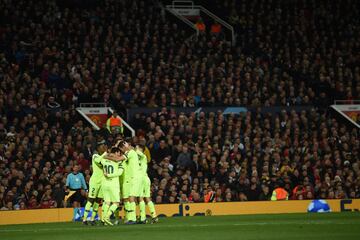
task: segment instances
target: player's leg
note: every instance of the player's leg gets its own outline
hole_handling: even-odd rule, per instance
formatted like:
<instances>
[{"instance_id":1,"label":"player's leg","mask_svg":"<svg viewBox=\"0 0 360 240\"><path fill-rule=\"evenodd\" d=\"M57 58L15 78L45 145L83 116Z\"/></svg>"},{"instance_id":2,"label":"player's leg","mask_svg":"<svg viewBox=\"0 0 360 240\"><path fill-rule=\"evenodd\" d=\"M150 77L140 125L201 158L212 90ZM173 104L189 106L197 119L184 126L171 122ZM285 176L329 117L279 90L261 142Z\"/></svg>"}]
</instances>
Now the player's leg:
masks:
<instances>
[{"instance_id":1,"label":"player's leg","mask_svg":"<svg viewBox=\"0 0 360 240\"><path fill-rule=\"evenodd\" d=\"M86 204L84 209L83 224L86 225L88 224L87 220L89 212L90 212L91 208L91 206L92 208L95 201L95 200L96 199L92 198L89 197Z\"/></svg>"},{"instance_id":2,"label":"player's leg","mask_svg":"<svg viewBox=\"0 0 360 240\"><path fill-rule=\"evenodd\" d=\"M145 198L146 205L148 206L152 219L151 223L155 223L158 222L158 219L154 203L153 203L151 198Z\"/></svg>"},{"instance_id":3,"label":"player's leg","mask_svg":"<svg viewBox=\"0 0 360 240\"><path fill-rule=\"evenodd\" d=\"M109 193L110 197L110 200L112 203L108 210L104 219L105 223L106 223L109 225L113 225L113 224L110 220L111 215L115 213L119 206L120 198L120 188L118 185L114 185L111 192Z\"/></svg>"},{"instance_id":4,"label":"player's leg","mask_svg":"<svg viewBox=\"0 0 360 240\"><path fill-rule=\"evenodd\" d=\"M111 203L107 202L104 201L102 205L102 211L101 220L104 224L105 223L104 219L105 219L107 213L110 206L110 204Z\"/></svg>"},{"instance_id":5,"label":"player's leg","mask_svg":"<svg viewBox=\"0 0 360 240\"><path fill-rule=\"evenodd\" d=\"M144 194L146 205L148 206L152 219L151 223L155 223L158 222L158 219L155 207L153 202L152 202L150 190L151 186L151 182L149 178L149 177L146 178Z\"/></svg>"},{"instance_id":6,"label":"player's leg","mask_svg":"<svg viewBox=\"0 0 360 240\"><path fill-rule=\"evenodd\" d=\"M95 218L98 213L98 210L102 200L102 198L97 198L94 203L92 209L93 207L93 209L90 221L91 225L95 225L96 224L95 222Z\"/></svg>"},{"instance_id":7,"label":"player's leg","mask_svg":"<svg viewBox=\"0 0 360 240\"><path fill-rule=\"evenodd\" d=\"M104 184L103 187L103 193L104 199L102 207L102 213L101 220L104 224L105 223L105 219L109 209L111 205L111 192L109 188L108 188L106 184Z\"/></svg>"},{"instance_id":8,"label":"player's leg","mask_svg":"<svg viewBox=\"0 0 360 240\"><path fill-rule=\"evenodd\" d=\"M122 192L121 192L124 204L124 222L126 223L130 220L129 215L130 217L130 203L129 199L131 186L130 186L129 182L125 182L125 180L122 185Z\"/></svg>"},{"instance_id":9,"label":"player's leg","mask_svg":"<svg viewBox=\"0 0 360 240\"><path fill-rule=\"evenodd\" d=\"M120 213L121 207L119 202L118 207L114 213L115 220L114 224L117 225L120 223Z\"/></svg>"},{"instance_id":10,"label":"player's leg","mask_svg":"<svg viewBox=\"0 0 360 240\"><path fill-rule=\"evenodd\" d=\"M103 195L103 189L100 184L99 186L100 186L97 192L97 196L95 197L97 197L95 203L93 205L93 212L91 218L91 224L94 225L95 225L95 218L98 212L98 210L102 200L103 200L104 196Z\"/></svg>"},{"instance_id":11,"label":"player's leg","mask_svg":"<svg viewBox=\"0 0 360 240\"><path fill-rule=\"evenodd\" d=\"M100 184L94 184L94 183L90 181L89 187L88 200L85 206L85 209L83 221L85 223L87 223L87 218L91 208L93 208L93 211L91 216L91 220L92 225L94 224L93 222L96 214L97 214L98 205L97 200L97 196L99 195L101 186Z\"/></svg>"},{"instance_id":12,"label":"player's leg","mask_svg":"<svg viewBox=\"0 0 360 240\"><path fill-rule=\"evenodd\" d=\"M140 192L139 194L140 196L138 200L139 204L140 216L139 223L142 224L146 223L146 206L144 201L145 193L145 186L146 182L145 177L143 177L140 188Z\"/></svg>"},{"instance_id":13,"label":"player's leg","mask_svg":"<svg viewBox=\"0 0 360 240\"><path fill-rule=\"evenodd\" d=\"M128 217L129 213L128 215L129 211L128 213L129 209L129 200L128 198L124 198L123 200L124 208L124 220L125 224L129 219L128 220L129 215Z\"/></svg>"},{"instance_id":14,"label":"player's leg","mask_svg":"<svg viewBox=\"0 0 360 240\"><path fill-rule=\"evenodd\" d=\"M109 225L115 225L111 222L110 218L113 213L115 216L115 213L119 206L119 202L113 202L110 206L108 210L105 218L104 219L105 223Z\"/></svg>"},{"instance_id":15,"label":"player's leg","mask_svg":"<svg viewBox=\"0 0 360 240\"><path fill-rule=\"evenodd\" d=\"M139 200L139 205L140 215L140 219L139 223L143 224L146 223L146 207L143 197L140 197Z\"/></svg>"},{"instance_id":16,"label":"player's leg","mask_svg":"<svg viewBox=\"0 0 360 240\"><path fill-rule=\"evenodd\" d=\"M123 199L122 182L122 177L119 177L119 192L120 202L118 207L114 214L115 218L115 225L118 225L120 222L120 211L122 210L121 203L122 202L123 202L122 198Z\"/></svg>"},{"instance_id":17,"label":"player's leg","mask_svg":"<svg viewBox=\"0 0 360 240\"><path fill-rule=\"evenodd\" d=\"M131 196L129 197L128 212L128 220L127 224L135 224L136 222L136 205L135 198L137 197L133 196Z\"/></svg>"},{"instance_id":18,"label":"player's leg","mask_svg":"<svg viewBox=\"0 0 360 240\"><path fill-rule=\"evenodd\" d=\"M140 198L140 194L141 178L136 178L131 181L131 185L129 201L130 202L129 209L130 207L129 218L129 224L137 223L136 222L136 201L139 196Z\"/></svg>"},{"instance_id":19,"label":"player's leg","mask_svg":"<svg viewBox=\"0 0 360 240\"><path fill-rule=\"evenodd\" d=\"M121 206L119 201L118 206L114 213L115 220L114 224L117 225L120 223L120 214ZM119 199L121 202L121 195L119 191Z\"/></svg>"}]
</instances>

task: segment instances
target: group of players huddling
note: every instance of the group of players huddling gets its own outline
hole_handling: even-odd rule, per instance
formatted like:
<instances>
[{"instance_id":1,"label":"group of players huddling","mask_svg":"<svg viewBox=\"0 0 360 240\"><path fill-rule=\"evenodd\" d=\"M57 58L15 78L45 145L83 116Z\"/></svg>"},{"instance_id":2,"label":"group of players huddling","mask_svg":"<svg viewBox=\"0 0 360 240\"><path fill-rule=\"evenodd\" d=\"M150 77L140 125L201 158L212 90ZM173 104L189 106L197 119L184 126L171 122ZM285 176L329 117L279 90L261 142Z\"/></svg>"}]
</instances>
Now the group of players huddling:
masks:
<instances>
[{"instance_id":1,"label":"group of players huddling","mask_svg":"<svg viewBox=\"0 0 360 240\"><path fill-rule=\"evenodd\" d=\"M151 223L156 223L158 220L155 209L154 204L151 199L150 192L150 187L151 183L147 173L147 168L148 160L144 152L144 146L138 145L134 148L126 140L118 140L109 150L104 140L97 143L97 153L92 156L92 164L93 172L89 182L89 187L88 200L86 204L83 219L83 224L88 225L88 224L95 225L95 217L102 199L103 199L101 221L106 225L113 225L119 223L119 219L120 203L122 203L124 208L124 220L125 224L143 224L147 223L146 214L146 204L151 214ZM136 207L138 204L140 215L138 220L136 214ZM91 207L93 210L90 221L87 220ZM114 224L110 219L112 215L116 217Z\"/></svg>"}]
</instances>

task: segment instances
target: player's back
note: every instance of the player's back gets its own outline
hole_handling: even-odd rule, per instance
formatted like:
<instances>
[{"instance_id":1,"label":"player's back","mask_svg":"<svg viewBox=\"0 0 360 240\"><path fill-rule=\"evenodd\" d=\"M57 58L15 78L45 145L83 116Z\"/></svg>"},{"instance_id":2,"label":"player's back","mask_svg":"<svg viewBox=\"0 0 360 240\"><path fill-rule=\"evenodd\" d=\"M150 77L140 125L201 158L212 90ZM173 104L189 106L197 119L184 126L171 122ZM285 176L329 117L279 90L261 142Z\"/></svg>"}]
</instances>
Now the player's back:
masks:
<instances>
[{"instance_id":1,"label":"player's back","mask_svg":"<svg viewBox=\"0 0 360 240\"><path fill-rule=\"evenodd\" d=\"M140 163L138 155L135 150L132 149L125 154L126 158L125 164L127 165L126 168L126 172L125 177L126 179L131 178L140 178L142 174L141 172Z\"/></svg>"},{"instance_id":2,"label":"player's back","mask_svg":"<svg viewBox=\"0 0 360 240\"><path fill-rule=\"evenodd\" d=\"M121 163L112 161L107 159L105 159L103 158L101 162L102 163L105 174L106 174L104 178L104 182L110 183L110 182L114 184L119 184L119 178L122 174L123 172L123 168Z\"/></svg>"},{"instance_id":3,"label":"player's back","mask_svg":"<svg viewBox=\"0 0 360 240\"><path fill-rule=\"evenodd\" d=\"M119 178L122 174L123 173L123 169L121 163L112 161L107 159L103 159L102 162L103 167L104 171L104 178L102 186L103 187L104 197L104 201L109 202L119 202L120 200L120 183Z\"/></svg>"}]
</instances>

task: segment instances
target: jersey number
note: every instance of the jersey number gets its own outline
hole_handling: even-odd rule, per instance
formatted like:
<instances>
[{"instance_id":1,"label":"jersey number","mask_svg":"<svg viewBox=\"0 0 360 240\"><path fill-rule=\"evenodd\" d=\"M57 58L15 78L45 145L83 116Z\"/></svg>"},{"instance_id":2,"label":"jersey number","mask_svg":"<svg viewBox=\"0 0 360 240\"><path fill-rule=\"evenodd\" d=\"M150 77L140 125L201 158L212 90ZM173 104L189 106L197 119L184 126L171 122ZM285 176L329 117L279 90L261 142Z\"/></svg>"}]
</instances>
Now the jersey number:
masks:
<instances>
[{"instance_id":1,"label":"jersey number","mask_svg":"<svg viewBox=\"0 0 360 240\"><path fill-rule=\"evenodd\" d=\"M104 167L106 174L113 174L114 173L114 169L112 165L105 165Z\"/></svg>"}]
</instances>

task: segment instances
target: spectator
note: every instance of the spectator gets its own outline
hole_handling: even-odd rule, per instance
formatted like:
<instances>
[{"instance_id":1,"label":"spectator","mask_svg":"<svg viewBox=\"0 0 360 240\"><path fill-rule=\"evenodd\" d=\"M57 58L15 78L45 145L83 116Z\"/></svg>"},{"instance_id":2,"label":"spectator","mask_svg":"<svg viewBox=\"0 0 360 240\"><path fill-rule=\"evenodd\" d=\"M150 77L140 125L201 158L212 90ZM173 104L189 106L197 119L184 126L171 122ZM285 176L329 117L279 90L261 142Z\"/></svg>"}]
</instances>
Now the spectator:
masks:
<instances>
[{"instance_id":1,"label":"spectator","mask_svg":"<svg viewBox=\"0 0 360 240\"><path fill-rule=\"evenodd\" d=\"M39 204L37 199L38 195L39 195L37 191L34 190L28 202L28 209L35 209L39 208Z\"/></svg>"},{"instance_id":2,"label":"spectator","mask_svg":"<svg viewBox=\"0 0 360 240\"><path fill-rule=\"evenodd\" d=\"M269 186L265 185L262 185L262 190L260 194L259 199L261 201L267 201L271 199L271 192L270 194Z\"/></svg>"},{"instance_id":3,"label":"spectator","mask_svg":"<svg viewBox=\"0 0 360 240\"><path fill-rule=\"evenodd\" d=\"M166 140L160 140L158 148L154 146L152 149L151 155L153 159L157 162L161 161L161 160L166 158L170 156L171 156L171 151L167 145L165 141Z\"/></svg>"},{"instance_id":4,"label":"spectator","mask_svg":"<svg viewBox=\"0 0 360 240\"><path fill-rule=\"evenodd\" d=\"M52 194L52 190L51 189L47 189L43 196L42 197L40 205L40 208L44 209L45 208L56 208L57 206L56 200L55 202L51 195Z\"/></svg>"},{"instance_id":5,"label":"spectator","mask_svg":"<svg viewBox=\"0 0 360 240\"><path fill-rule=\"evenodd\" d=\"M204 202L206 203L213 202L217 201L215 200L215 196L216 196L214 191L213 191L211 186L209 186L208 185L207 190L204 191Z\"/></svg>"},{"instance_id":6,"label":"spectator","mask_svg":"<svg viewBox=\"0 0 360 240\"><path fill-rule=\"evenodd\" d=\"M221 24L219 24L216 20L211 26L210 34L211 33L213 35L218 36L220 35L222 31L222 27Z\"/></svg>"},{"instance_id":7,"label":"spectator","mask_svg":"<svg viewBox=\"0 0 360 240\"><path fill-rule=\"evenodd\" d=\"M14 210L13 207L13 203L11 202L7 202L7 204L0 209L0 210L5 211L5 210L9 211L10 210Z\"/></svg>"},{"instance_id":8,"label":"spectator","mask_svg":"<svg viewBox=\"0 0 360 240\"><path fill-rule=\"evenodd\" d=\"M285 1L274 5L269 0L252 4L248 1L225 1L215 7L222 18L232 21L237 37L235 47L220 37L207 33L204 21L204 32L196 39L190 38L192 30L181 30L175 22L159 14L159 5L150 1L99 1L98 8L88 7L79 24L79 10L58 5L59 1L20 1L0 2L0 84L0 208L6 207L10 201L16 209L23 201L28 209L39 208L49 184L58 207L62 207L61 200L67 177L75 164L81 164L84 178L89 179L91 172L88 168L87 143L94 144L93 129L79 118L75 108L82 102L103 102L121 112L134 107L163 107L158 113L137 115L133 124L139 139L146 144L154 158L149 167L149 174L153 181L154 196L158 202L177 202L182 193L189 199L194 189L202 201L215 199L215 193L221 188L221 200L227 199L224 189L231 188L233 200L240 201L266 198L259 186L265 182L271 193L279 179L292 199L359 197L359 138L357 130L345 125L326 109L336 99L343 99L350 103L360 97L359 51L356 43L359 5L353 0L345 4L339 1L328 1L324 4L302 3L290 8ZM243 106L252 111L236 115L224 115L219 112L178 114L168 107ZM177 161L183 147L187 145L190 158L186 157L186 168L181 171ZM261 113L256 107L287 107L294 110L278 113ZM315 106L312 111L297 112L297 106ZM163 178L168 182L161 185L162 195L156 196ZM258 9L263 9L264 14L254 17ZM214 193L209 195L208 188Z\"/></svg>"},{"instance_id":9,"label":"spectator","mask_svg":"<svg viewBox=\"0 0 360 240\"><path fill-rule=\"evenodd\" d=\"M284 200L288 200L288 196L289 196L288 192L283 188L279 186L275 186L275 188L272 194L271 200L274 201Z\"/></svg>"},{"instance_id":10,"label":"spectator","mask_svg":"<svg viewBox=\"0 0 360 240\"><path fill-rule=\"evenodd\" d=\"M185 144L183 147L182 145L182 150L180 154L178 155L177 160L177 165L181 168L185 169L189 167L191 167L192 162L191 158L191 154L188 152L188 148Z\"/></svg>"},{"instance_id":11,"label":"spectator","mask_svg":"<svg viewBox=\"0 0 360 240\"><path fill-rule=\"evenodd\" d=\"M223 201L228 202L232 202L233 201L232 194L231 192L227 192L225 196L225 200Z\"/></svg>"},{"instance_id":12,"label":"spectator","mask_svg":"<svg viewBox=\"0 0 360 240\"><path fill-rule=\"evenodd\" d=\"M108 119L106 124L108 129L110 133L115 134L119 134L117 133L123 134L123 124L121 119L118 115L116 111L115 110L112 114L112 116Z\"/></svg>"},{"instance_id":13,"label":"spectator","mask_svg":"<svg viewBox=\"0 0 360 240\"><path fill-rule=\"evenodd\" d=\"M199 31L199 32L203 34L204 33L206 32L206 26L202 19L203 18L199 18L196 23L195 26Z\"/></svg>"},{"instance_id":14,"label":"spectator","mask_svg":"<svg viewBox=\"0 0 360 240\"><path fill-rule=\"evenodd\" d=\"M60 104L56 102L54 97L52 96L50 96L48 100L47 106L48 110L50 113L51 114L57 114L55 113L61 110L60 108Z\"/></svg>"},{"instance_id":15,"label":"spectator","mask_svg":"<svg viewBox=\"0 0 360 240\"><path fill-rule=\"evenodd\" d=\"M186 194L181 194L181 196L179 202L180 204L187 203L189 202L187 197Z\"/></svg>"}]
</instances>

